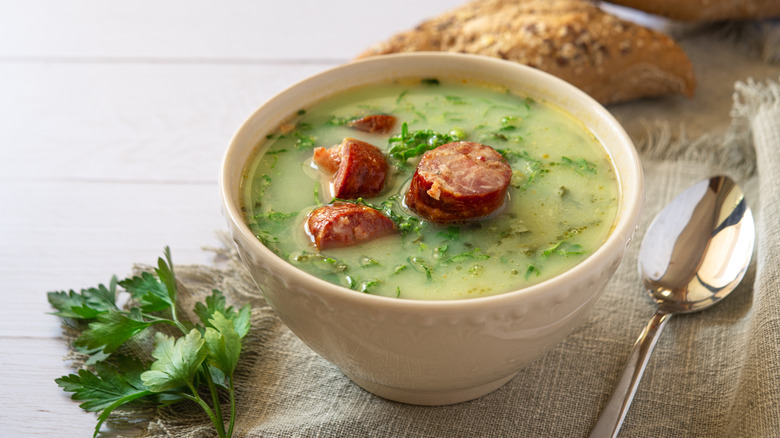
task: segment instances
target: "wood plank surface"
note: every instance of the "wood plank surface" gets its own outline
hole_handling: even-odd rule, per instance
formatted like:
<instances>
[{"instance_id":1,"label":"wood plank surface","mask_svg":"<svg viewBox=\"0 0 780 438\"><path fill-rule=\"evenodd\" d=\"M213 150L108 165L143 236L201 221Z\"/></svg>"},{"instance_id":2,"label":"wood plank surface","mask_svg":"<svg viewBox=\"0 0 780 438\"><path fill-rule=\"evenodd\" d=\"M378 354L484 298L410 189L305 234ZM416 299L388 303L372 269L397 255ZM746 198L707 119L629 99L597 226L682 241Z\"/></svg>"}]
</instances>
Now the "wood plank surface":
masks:
<instances>
[{"instance_id":1,"label":"wood plank surface","mask_svg":"<svg viewBox=\"0 0 780 438\"><path fill-rule=\"evenodd\" d=\"M181 61L250 62L260 60L295 60L304 62L326 59L348 60L371 44L401 30L411 28L423 20L462 3L454 0L395 0L391 2L359 2L354 0L240 1L175 0L163 2L148 0L128 2L102 2L98 0L28 0L24 1L4 0L0 4L0 28L7 37L0 40L0 57L17 58L65 58L77 60L96 59L105 62L126 58L141 60Z\"/></svg>"}]
</instances>

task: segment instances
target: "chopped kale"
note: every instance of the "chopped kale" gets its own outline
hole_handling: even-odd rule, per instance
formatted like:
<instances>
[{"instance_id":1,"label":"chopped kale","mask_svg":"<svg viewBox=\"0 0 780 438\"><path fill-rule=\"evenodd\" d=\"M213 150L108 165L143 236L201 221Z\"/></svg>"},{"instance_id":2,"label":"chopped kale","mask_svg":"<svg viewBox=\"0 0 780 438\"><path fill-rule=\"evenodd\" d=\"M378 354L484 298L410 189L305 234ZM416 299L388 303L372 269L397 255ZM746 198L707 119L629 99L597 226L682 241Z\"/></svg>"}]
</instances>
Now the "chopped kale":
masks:
<instances>
[{"instance_id":1,"label":"chopped kale","mask_svg":"<svg viewBox=\"0 0 780 438\"><path fill-rule=\"evenodd\" d=\"M411 256L407 259L409 263L417 272L424 273L429 280L433 278L432 277L433 267L426 261L423 258L415 256Z\"/></svg>"},{"instance_id":2,"label":"chopped kale","mask_svg":"<svg viewBox=\"0 0 780 438\"><path fill-rule=\"evenodd\" d=\"M419 130L409 133L408 126L404 121L400 134L390 137L388 141L388 155L395 160L400 165L404 165L409 158L415 157L444 144L460 140L460 138L447 134L438 133L431 130Z\"/></svg>"},{"instance_id":3,"label":"chopped kale","mask_svg":"<svg viewBox=\"0 0 780 438\"><path fill-rule=\"evenodd\" d=\"M577 172L579 174L589 173L594 174L597 172L597 168L595 164L583 158L577 158L573 159L562 155L560 164L565 167L570 168Z\"/></svg>"},{"instance_id":4,"label":"chopped kale","mask_svg":"<svg viewBox=\"0 0 780 438\"><path fill-rule=\"evenodd\" d=\"M315 253L304 251L293 257L292 260L297 263L307 263L318 268L320 270L327 273L338 273L346 271L348 269L348 265L341 260L318 253Z\"/></svg>"}]
</instances>

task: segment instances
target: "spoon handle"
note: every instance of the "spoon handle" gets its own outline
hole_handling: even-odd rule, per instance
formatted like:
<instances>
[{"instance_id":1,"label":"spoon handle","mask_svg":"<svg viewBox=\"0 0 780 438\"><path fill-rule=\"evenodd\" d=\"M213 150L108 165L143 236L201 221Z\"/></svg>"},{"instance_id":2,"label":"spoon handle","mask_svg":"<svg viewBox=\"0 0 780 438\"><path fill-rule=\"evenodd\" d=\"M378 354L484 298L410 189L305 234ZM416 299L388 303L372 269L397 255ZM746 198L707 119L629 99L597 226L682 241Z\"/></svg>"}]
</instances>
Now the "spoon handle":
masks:
<instances>
[{"instance_id":1,"label":"spoon handle","mask_svg":"<svg viewBox=\"0 0 780 438\"><path fill-rule=\"evenodd\" d=\"M650 356L653 350L661 332L672 315L658 310L653 316L634 345L616 386L591 433L589 438L616 437L631 403Z\"/></svg>"}]
</instances>

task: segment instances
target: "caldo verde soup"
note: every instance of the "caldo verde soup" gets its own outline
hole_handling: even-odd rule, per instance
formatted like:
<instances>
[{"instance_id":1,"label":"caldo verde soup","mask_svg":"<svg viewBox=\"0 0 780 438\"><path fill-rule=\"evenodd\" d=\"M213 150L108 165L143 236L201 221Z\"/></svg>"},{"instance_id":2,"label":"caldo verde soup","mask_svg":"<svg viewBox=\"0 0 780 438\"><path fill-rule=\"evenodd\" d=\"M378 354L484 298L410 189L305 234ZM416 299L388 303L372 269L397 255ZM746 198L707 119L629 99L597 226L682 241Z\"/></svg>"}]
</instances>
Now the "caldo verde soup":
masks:
<instances>
[{"instance_id":1,"label":"caldo verde soup","mask_svg":"<svg viewBox=\"0 0 780 438\"><path fill-rule=\"evenodd\" d=\"M610 160L596 138L574 118L554 107L497 87L424 78L354 89L301 111L258 146L258 153L246 168L241 191L246 220L256 237L274 253L301 269L323 279L363 293L411 299L440 300L479 297L515 290L549 279L579 263L603 243L610 232L616 215L618 190ZM423 152L458 140L492 147L511 168L508 189L499 208L485 217L437 224L422 218L405 203L405 196ZM351 199L333 199L334 177L313 162L314 148L340 145L345 139L378 147L387 159L387 174L380 193ZM358 204L391 220L396 228L386 235L350 246L318 250L306 222L313 210L326 205ZM374 115L392 115L396 122L387 133L355 129L355 120Z\"/></svg>"}]
</instances>

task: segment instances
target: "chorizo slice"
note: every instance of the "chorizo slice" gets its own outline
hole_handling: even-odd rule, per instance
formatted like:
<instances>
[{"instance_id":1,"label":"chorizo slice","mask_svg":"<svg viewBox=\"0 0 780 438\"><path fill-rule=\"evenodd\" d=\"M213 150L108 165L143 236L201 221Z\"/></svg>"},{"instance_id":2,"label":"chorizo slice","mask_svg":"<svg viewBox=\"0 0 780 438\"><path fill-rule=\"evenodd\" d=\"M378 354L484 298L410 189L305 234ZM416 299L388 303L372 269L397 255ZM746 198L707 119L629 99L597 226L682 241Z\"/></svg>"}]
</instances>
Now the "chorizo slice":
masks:
<instances>
[{"instance_id":1,"label":"chorizo slice","mask_svg":"<svg viewBox=\"0 0 780 438\"><path fill-rule=\"evenodd\" d=\"M331 172L335 172L332 182L334 198L355 199L362 197L368 198L376 196L383 190L387 174L388 165L385 157L381 150L368 143L348 137L344 139L342 143L329 149L319 148L314 149L313 161L322 169Z\"/></svg>"},{"instance_id":2,"label":"chorizo slice","mask_svg":"<svg viewBox=\"0 0 780 438\"><path fill-rule=\"evenodd\" d=\"M385 134L390 132L396 124L396 117L389 115L370 115L361 118L352 120L347 123L348 127L364 132L371 133Z\"/></svg>"},{"instance_id":3,"label":"chorizo slice","mask_svg":"<svg viewBox=\"0 0 780 438\"><path fill-rule=\"evenodd\" d=\"M437 223L447 223L467 221L489 216L503 205L512 174L511 168L503 156L490 146L472 142L463 141L445 144L425 153L418 164L405 197L406 205L424 219Z\"/></svg>"},{"instance_id":4,"label":"chorizo slice","mask_svg":"<svg viewBox=\"0 0 780 438\"><path fill-rule=\"evenodd\" d=\"M338 170L341 160L341 145L338 145L331 148L317 147L313 149L313 160L319 168L329 173L334 173Z\"/></svg>"},{"instance_id":5,"label":"chorizo slice","mask_svg":"<svg viewBox=\"0 0 780 438\"><path fill-rule=\"evenodd\" d=\"M392 220L377 210L363 205L351 203L333 203L316 209L309 214L306 224L306 229L316 247L321 250L355 245L395 233L396 227Z\"/></svg>"}]
</instances>

